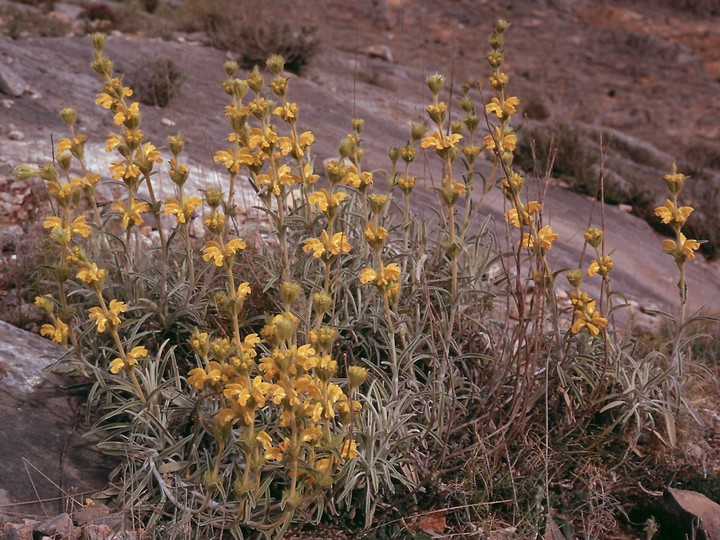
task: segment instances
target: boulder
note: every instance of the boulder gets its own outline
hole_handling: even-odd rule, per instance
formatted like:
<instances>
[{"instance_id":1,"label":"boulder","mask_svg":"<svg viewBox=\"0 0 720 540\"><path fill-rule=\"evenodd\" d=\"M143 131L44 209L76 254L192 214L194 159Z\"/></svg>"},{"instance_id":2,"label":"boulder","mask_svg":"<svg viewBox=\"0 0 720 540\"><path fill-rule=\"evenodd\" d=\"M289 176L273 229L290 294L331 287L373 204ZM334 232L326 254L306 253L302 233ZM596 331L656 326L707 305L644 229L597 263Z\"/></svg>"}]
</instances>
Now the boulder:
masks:
<instances>
[{"instance_id":1,"label":"boulder","mask_svg":"<svg viewBox=\"0 0 720 540\"><path fill-rule=\"evenodd\" d=\"M365 51L367 56L371 58L377 58L389 62L393 62L393 57L392 52L387 45L373 45L368 47Z\"/></svg>"},{"instance_id":2,"label":"boulder","mask_svg":"<svg viewBox=\"0 0 720 540\"><path fill-rule=\"evenodd\" d=\"M24 80L18 73L9 66L3 62L4 63L0 63L0 92L9 96L18 97L22 96L28 87L27 83Z\"/></svg>"},{"instance_id":3,"label":"boulder","mask_svg":"<svg viewBox=\"0 0 720 540\"><path fill-rule=\"evenodd\" d=\"M39 336L19 329L0 321L0 431L3 435L0 439L0 518L16 522L20 518L34 516L44 519L65 511L75 503L81 503L87 494L104 489L113 463L95 449L94 441L84 438L80 398L66 391L66 382L56 375L47 373L43 370L63 355L64 349Z\"/></svg>"},{"instance_id":4,"label":"boulder","mask_svg":"<svg viewBox=\"0 0 720 540\"><path fill-rule=\"evenodd\" d=\"M690 538L701 540L720 540L720 505L703 495L697 492L679 489L668 488L664 493L661 505L661 512L658 518L660 525L660 539L671 539Z\"/></svg>"}]
</instances>

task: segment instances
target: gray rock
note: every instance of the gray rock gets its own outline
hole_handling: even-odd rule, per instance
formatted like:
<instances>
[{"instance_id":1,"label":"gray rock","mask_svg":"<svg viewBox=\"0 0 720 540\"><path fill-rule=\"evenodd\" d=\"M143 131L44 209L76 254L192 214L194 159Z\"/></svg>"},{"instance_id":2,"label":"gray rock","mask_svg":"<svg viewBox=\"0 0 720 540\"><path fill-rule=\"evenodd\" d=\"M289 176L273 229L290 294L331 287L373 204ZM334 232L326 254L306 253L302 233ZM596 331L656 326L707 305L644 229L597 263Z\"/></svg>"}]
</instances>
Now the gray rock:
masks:
<instances>
[{"instance_id":1,"label":"gray rock","mask_svg":"<svg viewBox=\"0 0 720 540\"><path fill-rule=\"evenodd\" d=\"M19 537L16 528L11 526L0 532L0 540L19 540Z\"/></svg>"},{"instance_id":2,"label":"gray rock","mask_svg":"<svg viewBox=\"0 0 720 540\"><path fill-rule=\"evenodd\" d=\"M67 21L68 20L73 20L78 18L83 10L82 6L64 2L54 2L54 12L65 17Z\"/></svg>"},{"instance_id":3,"label":"gray rock","mask_svg":"<svg viewBox=\"0 0 720 540\"><path fill-rule=\"evenodd\" d=\"M106 505L96 503L90 506L86 506L73 513L71 517L76 525L82 525L94 522L109 515L110 511Z\"/></svg>"},{"instance_id":4,"label":"gray rock","mask_svg":"<svg viewBox=\"0 0 720 540\"><path fill-rule=\"evenodd\" d=\"M111 528L106 525L102 524L96 524L92 523L87 525L83 528L83 540L106 540L114 537L115 533Z\"/></svg>"},{"instance_id":5,"label":"gray rock","mask_svg":"<svg viewBox=\"0 0 720 540\"><path fill-rule=\"evenodd\" d=\"M28 86L24 79L14 70L5 63L0 63L0 91L1 93L15 97L21 97L28 88Z\"/></svg>"},{"instance_id":6,"label":"gray rock","mask_svg":"<svg viewBox=\"0 0 720 540\"><path fill-rule=\"evenodd\" d=\"M70 517L66 512L47 520L36 524L33 530L33 538L48 536L52 537L57 536L64 538L78 538L80 533L76 528Z\"/></svg>"},{"instance_id":7,"label":"gray rock","mask_svg":"<svg viewBox=\"0 0 720 540\"><path fill-rule=\"evenodd\" d=\"M720 506L702 494L692 491L668 488L665 492L661 504L661 513L658 517L662 539L691 538L699 540L720 540Z\"/></svg>"},{"instance_id":8,"label":"gray rock","mask_svg":"<svg viewBox=\"0 0 720 540\"><path fill-rule=\"evenodd\" d=\"M15 141L20 141L24 139L24 135L21 131L15 130L13 130L8 133L8 139Z\"/></svg>"},{"instance_id":9,"label":"gray rock","mask_svg":"<svg viewBox=\"0 0 720 540\"><path fill-rule=\"evenodd\" d=\"M30 516L46 516L65 511L67 497L72 496L82 499L85 493L92 493L104 488L113 463L95 449L94 442L82 436L85 430L81 424L82 412L78 397L70 395L63 387L68 384L57 376L47 373L43 370L65 353L64 349L39 336L0 322L0 431L3 435L0 439L0 518L10 519L20 513Z\"/></svg>"},{"instance_id":10,"label":"gray rock","mask_svg":"<svg viewBox=\"0 0 720 540\"><path fill-rule=\"evenodd\" d=\"M18 225L8 225L0 228L0 251L15 251L19 242L22 238L24 233L23 229Z\"/></svg>"},{"instance_id":11,"label":"gray rock","mask_svg":"<svg viewBox=\"0 0 720 540\"><path fill-rule=\"evenodd\" d=\"M378 58L384 60L388 62L393 62L393 56L390 48L386 45L374 45L369 47L365 51L366 55L371 58Z\"/></svg>"}]
</instances>

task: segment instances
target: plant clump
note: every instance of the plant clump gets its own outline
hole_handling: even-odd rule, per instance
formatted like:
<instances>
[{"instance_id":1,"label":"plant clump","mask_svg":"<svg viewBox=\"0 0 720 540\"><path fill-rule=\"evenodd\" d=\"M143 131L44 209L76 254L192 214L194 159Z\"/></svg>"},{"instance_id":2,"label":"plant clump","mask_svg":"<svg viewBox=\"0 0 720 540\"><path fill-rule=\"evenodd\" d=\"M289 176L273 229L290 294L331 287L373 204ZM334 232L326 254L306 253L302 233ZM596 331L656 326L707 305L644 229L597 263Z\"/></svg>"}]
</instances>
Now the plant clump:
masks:
<instances>
[{"instance_id":1,"label":"plant clump","mask_svg":"<svg viewBox=\"0 0 720 540\"><path fill-rule=\"evenodd\" d=\"M686 316L685 270L701 243L684 235L692 210L678 199L686 177L674 170L665 178L671 196L654 211L675 233L661 248L677 263L681 310L669 339L644 356L614 324L616 265L596 216L590 216L583 253L576 269L555 270L549 255L560 238L544 212L543 187L531 185L516 165L518 137L512 124L520 106L505 68L506 21L498 21L489 37L490 97L478 102L475 82L463 83L455 115L443 75L429 75L426 121L413 123L405 143L388 149L388 170L371 170L364 159L364 119L356 118L321 171L312 153L316 134L301 128L284 57L275 54L241 78L235 60L225 64L227 138L213 156L225 179L199 192L193 191L181 132L167 140L168 156L143 134L140 104L104 52L105 35L93 34L93 69L100 79L96 103L111 115L114 128L104 147L114 158L107 171L92 171L85 159L86 134L79 132L75 108L60 111L69 133L58 142L54 163L17 166L17 178L41 177L53 200L52 211L43 222L57 256L48 274L55 285L35 301L47 318L39 332L69 349L61 363L94 381L87 400L104 440L100 448L123 459L107 492L151 530L184 530L202 536L281 537L290 526L332 517L351 527L404 534L427 525L428 514L462 534L474 531L490 520L513 525L525 538L538 534L557 510L563 512L571 528L592 513L591 533L603 537L614 525L617 508L609 471L633 467L632 457L650 444L678 445L677 417L693 413L684 386L695 370L688 327L702 316ZM420 160L439 172L437 218L428 226L410 212L415 189L430 180ZM504 240L490 228L477 203L493 189L506 199ZM240 221L239 202L250 191L266 219L250 223ZM94 193L102 180L122 192L109 210L99 207ZM158 175L168 175L174 195L162 198L156 188ZM193 238L192 221L202 222L204 236Z\"/></svg>"}]
</instances>

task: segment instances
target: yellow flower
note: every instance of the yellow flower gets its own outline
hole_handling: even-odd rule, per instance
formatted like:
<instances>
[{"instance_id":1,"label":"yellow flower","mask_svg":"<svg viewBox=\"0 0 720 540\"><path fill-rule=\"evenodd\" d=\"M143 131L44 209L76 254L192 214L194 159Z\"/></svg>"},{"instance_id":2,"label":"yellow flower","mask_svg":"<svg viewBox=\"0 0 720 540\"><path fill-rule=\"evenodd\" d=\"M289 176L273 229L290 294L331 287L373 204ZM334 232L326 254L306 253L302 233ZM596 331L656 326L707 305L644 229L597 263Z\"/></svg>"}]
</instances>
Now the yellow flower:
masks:
<instances>
[{"instance_id":1,"label":"yellow flower","mask_svg":"<svg viewBox=\"0 0 720 540\"><path fill-rule=\"evenodd\" d=\"M121 103L117 103L118 108L114 116L113 121L116 125L120 125L133 118L138 117L140 113L139 108L139 102L134 102L128 107L124 107Z\"/></svg>"},{"instance_id":2,"label":"yellow flower","mask_svg":"<svg viewBox=\"0 0 720 540\"><path fill-rule=\"evenodd\" d=\"M241 238L234 238L225 243L222 247L217 241L209 241L203 249L204 254L202 258L206 261L213 259L214 265L219 267L231 260L238 250L246 249L247 245Z\"/></svg>"},{"instance_id":3,"label":"yellow flower","mask_svg":"<svg viewBox=\"0 0 720 540\"><path fill-rule=\"evenodd\" d=\"M607 319L601 316L598 312L594 310L594 301L591 310L586 309L575 312L576 320L570 330L574 333L578 333L584 329L586 329L591 336L596 336L601 332L599 331L607 326Z\"/></svg>"},{"instance_id":4,"label":"yellow flower","mask_svg":"<svg viewBox=\"0 0 720 540\"><path fill-rule=\"evenodd\" d=\"M315 191L308 196L308 202L318 207L320 211L327 212L328 208L333 209L338 207L342 202L348 198L347 192L337 192L331 195L326 188L321 190Z\"/></svg>"},{"instance_id":5,"label":"yellow flower","mask_svg":"<svg viewBox=\"0 0 720 540\"><path fill-rule=\"evenodd\" d=\"M195 210L202 202L200 198L196 196L188 198L182 196L182 203L181 203L175 199L170 199L166 201L163 211L166 215L175 215L178 222L179 223L185 224L192 215Z\"/></svg>"},{"instance_id":6,"label":"yellow flower","mask_svg":"<svg viewBox=\"0 0 720 540\"><path fill-rule=\"evenodd\" d=\"M396 263L390 263L384 267L381 274L372 268L366 268L362 270L359 275L360 284L374 283L376 286L381 287L388 285L392 281L397 281L400 276L400 266Z\"/></svg>"},{"instance_id":7,"label":"yellow flower","mask_svg":"<svg viewBox=\"0 0 720 540\"><path fill-rule=\"evenodd\" d=\"M290 440L286 437L283 442L276 447L265 448L265 460L281 461L285 453L288 449L290 445Z\"/></svg>"},{"instance_id":8,"label":"yellow flower","mask_svg":"<svg viewBox=\"0 0 720 540\"><path fill-rule=\"evenodd\" d=\"M83 237L87 238L91 233L90 229L87 224L84 216L79 216L81 217L76 218L70 226L70 230L72 234L78 234Z\"/></svg>"},{"instance_id":9,"label":"yellow flower","mask_svg":"<svg viewBox=\"0 0 720 540\"><path fill-rule=\"evenodd\" d=\"M105 150L106 152L110 152L120 145L122 141L121 140L118 134L113 133L108 136L106 141Z\"/></svg>"},{"instance_id":10,"label":"yellow flower","mask_svg":"<svg viewBox=\"0 0 720 540\"><path fill-rule=\"evenodd\" d=\"M90 229L86 223L85 217L81 216L75 219L68 228L63 228L62 218L55 216L50 216L43 223L43 227L50 229L54 240L66 244L71 240L73 235L77 234L87 238L90 234Z\"/></svg>"},{"instance_id":11,"label":"yellow flower","mask_svg":"<svg viewBox=\"0 0 720 540\"><path fill-rule=\"evenodd\" d=\"M679 233L679 247L677 242L673 240L664 240L663 245L663 252L668 253L673 255L677 262L682 262L687 259L694 260L695 256L694 252L700 248L700 242L693 239L687 239L683 233Z\"/></svg>"},{"instance_id":12,"label":"yellow flower","mask_svg":"<svg viewBox=\"0 0 720 540\"><path fill-rule=\"evenodd\" d=\"M40 334L43 336L49 337L52 341L61 344L65 344L68 336L68 325L58 318L54 318L54 324L43 324L40 329Z\"/></svg>"},{"instance_id":13,"label":"yellow flower","mask_svg":"<svg viewBox=\"0 0 720 540\"><path fill-rule=\"evenodd\" d=\"M537 247L542 250L548 250L552 249L552 244L558 239L558 234L554 233L550 226L544 226L537 232L537 245L535 238L529 233L524 233L521 242L521 247L529 247L534 250Z\"/></svg>"},{"instance_id":14,"label":"yellow flower","mask_svg":"<svg viewBox=\"0 0 720 540\"><path fill-rule=\"evenodd\" d=\"M274 115L281 117L284 121L289 123L293 122L297 119L298 109L296 103L292 103L288 102L281 106L276 107L273 112Z\"/></svg>"},{"instance_id":15,"label":"yellow flower","mask_svg":"<svg viewBox=\"0 0 720 540\"><path fill-rule=\"evenodd\" d=\"M433 147L435 150L440 151L453 147L462 139L462 135L454 133L453 134L445 135L440 131L436 131L431 135L423 138L420 144L422 148L426 148Z\"/></svg>"},{"instance_id":16,"label":"yellow flower","mask_svg":"<svg viewBox=\"0 0 720 540\"><path fill-rule=\"evenodd\" d=\"M596 274L596 273L604 277L613 269L614 265L610 257L605 255L601 260L593 260L589 266L587 272L587 276L592 276Z\"/></svg>"},{"instance_id":17,"label":"yellow flower","mask_svg":"<svg viewBox=\"0 0 720 540\"><path fill-rule=\"evenodd\" d=\"M121 324L120 314L127 312L127 307L125 303L114 299L110 301L110 302L107 312L100 307L91 307L89 310L89 317L91 320L95 320L99 334L105 332L108 326L117 326Z\"/></svg>"},{"instance_id":18,"label":"yellow flower","mask_svg":"<svg viewBox=\"0 0 720 540\"><path fill-rule=\"evenodd\" d=\"M483 140L486 150L494 150L497 146L499 141L499 153L501 154L507 151L512 152L516 149L517 143L517 136L514 134L509 132L501 137L501 131L499 127L495 127L491 134L486 135Z\"/></svg>"},{"instance_id":19,"label":"yellow flower","mask_svg":"<svg viewBox=\"0 0 720 540\"><path fill-rule=\"evenodd\" d=\"M534 222L534 218L533 214L538 213L542 210L542 205L536 201L529 201L525 207L521 203L522 219L522 224L529 225ZM509 209L505 214L505 221L517 228L522 227L517 208Z\"/></svg>"},{"instance_id":20,"label":"yellow flower","mask_svg":"<svg viewBox=\"0 0 720 540\"><path fill-rule=\"evenodd\" d=\"M226 385L223 395L241 407L260 408L265 405L267 395L272 390L274 385L263 381L262 376L258 375L253 380L249 388L242 384L233 383Z\"/></svg>"},{"instance_id":21,"label":"yellow flower","mask_svg":"<svg viewBox=\"0 0 720 540\"><path fill-rule=\"evenodd\" d=\"M241 301L245 300L250 293L251 293L251 289L248 282L242 282L238 287L236 295L236 298Z\"/></svg>"},{"instance_id":22,"label":"yellow flower","mask_svg":"<svg viewBox=\"0 0 720 540\"><path fill-rule=\"evenodd\" d=\"M312 165L308 163L304 165L303 172L303 176L305 185L312 185L319 179L319 175L314 173Z\"/></svg>"},{"instance_id":23,"label":"yellow flower","mask_svg":"<svg viewBox=\"0 0 720 540\"><path fill-rule=\"evenodd\" d=\"M372 268L366 268L360 271L359 278L360 284L367 284L375 281L377 277L377 272Z\"/></svg>"},{"instance_id":24,"label":"yellow flower","mask_svg":"<svg viewBox=\"0 0 720 540\"><path fill-rule=\"evenodd\" d=\"M347 170L341 181L345 185L351 185L355 188L363 192L374 183L374 176L372 172L367 171L359 172L356 166L352 165Z\"/></svg>"},{"instance_id":25,"label":"yellow flower","mask_svg":"<svg viewBox=\"0 0 720 540\"><path fill-rule=\"evenodd\" d=\"M48 314L52 314L54 312L55 306L52 295L47 294L42 296L36 296L34 302L35 307L40 310Z\"/></svg>"},{"instance_id":26,"label":"yellow flower","mask_svg":"<svg viewBox=\"0 0 720 540\"><path fill-rule=\"evenodd\" d=\"M112 162L109 167L113 179L119 180L124 178L126 179L137 178L141 173L140 168L132 162L127 161L125 162Z\"/></svg>"},{"instance_id":27,"label":"yellow flower","mask_svg":"<svg viewBox=\"0 0 720 540\"><path fill-rule=\"evenodd\" d=\"M99 269L95 263L89 263L78 270L76 277L82 281L88 284L92 284L98 282L104 278L106 273L104 269Z\"/></svg>"},{"instance_id":28,"label":"yellow flower","mask_svg":"<svg viewBox=\"0 0 720 540\"><path fill-rule=\"evenodd\" d=\"M110 365L110 369L111 373L116 374L120 371L123 370L129 371L137 364L139 359L146 357L148 353L147 349L143 346L136 346L131 351L126 353L125 358L118 357L113 360Z\"/></svg>"},{"instance_id":29,"label":"yellow flower","mask_svg":"<svg viewBox=\"0 0 720 540\"><path fill-rule=\"evenodd\" d=\"M116 326L120 324L119 314L127 312L127 305L123 302L114 299L110 301L108 309L109 313L108 318L111 323Z\"/></svg>"},{"instance_id":30,"label":"yellow flower","mask_svg":"<svg viewBox=\"0 0 720 540\"><path fill-rule=\"evenodd\" d=\"M574 291L569 294L572 303L576 310L583 310L586 305L590 305L589 311L594 310L595 302L589 295L586 291L580 291L574 292Z\"/></svg>"},{"instance_id":31,"label":"yellow flower","mask_svg":"<svg viewBox=\"0 0 720 540\"><path fill-rule=\"evenodd\" d=\"M46 218L43 223L43 227L47 229L51 229L51 232L55 232L57 230L62 228L62 218L55 216L51 216Z\"/></svg>"},{"instance_id":32,"label":"yellow flower","mask_svg":"<svg viewBox=\"0 0 720 540\"><path fill-rule=\"evenodd\" d=\"M376 226L373 222L368 222L364 234L366 240L371 247L376 250L381 249L388 237L388 232L383 226Z\"/></svg>"},{"instance_id":33,"label":"yellow flower","mask_svg":"<svg viewBox=\"0 0 720 540\"><path fill-rule=\"evenodd\" d=\"M311 250L314 258L323 258L323 260L330 260L334 257L344 253L349 253L351 249L346 233L335 233L331 239L326 230L323 230L319 238L310 238L304 241L303 251L308 254Z\"/></svg>"},{"instance_id":34,"label":"yellow flower","mask_svg":"<svg viewBox=\"0 0 720 540\"><path fill-rule=\"evenodd\" d=\"M686 206L676 208L673 202L667 199L662 206L655 208L655 215L661 218L661 223L666 224L673 223L682 226L686 221L689 216L694 210L692 207Z\"/></svg>"},{"instance_id":35,"label":"yellow flower","mask_svg":"<svg viewBox=\"0 0 720 540\"><path fill-rule=\"evenodd\" d=\"M486 112L490 114L494 113L497 117L502 119L503 117L507 118L516 112L516 108L520 102L517 97L506 97L501 105L499 98L493 97L490 102L486 106Z\"/></svg>"},{"instance_id":36,"label":"yellow flower","mask_svg":"<svg viewBox=\"0 0 720 540\"><path fill-rule=\"evenodd\" d=\"M357 445L356 441L350 439L346 439L341 447L340 454L343 459L353 459L359 456Z\"/></svg>"},{"instance_id":37,"label":"yellow flower","mask_svg":"<svg viewBox=\"0 0 720 540\"><path fill-rule=\"evenodd\" d=\"M149 210L149 206L146 202L135 199L132 199L128 209L122 201L116 201L111 208L119 213L122 217L122 224L125 229L142 224L144 221L141 214Z\"/></svg>"}]
</instances>

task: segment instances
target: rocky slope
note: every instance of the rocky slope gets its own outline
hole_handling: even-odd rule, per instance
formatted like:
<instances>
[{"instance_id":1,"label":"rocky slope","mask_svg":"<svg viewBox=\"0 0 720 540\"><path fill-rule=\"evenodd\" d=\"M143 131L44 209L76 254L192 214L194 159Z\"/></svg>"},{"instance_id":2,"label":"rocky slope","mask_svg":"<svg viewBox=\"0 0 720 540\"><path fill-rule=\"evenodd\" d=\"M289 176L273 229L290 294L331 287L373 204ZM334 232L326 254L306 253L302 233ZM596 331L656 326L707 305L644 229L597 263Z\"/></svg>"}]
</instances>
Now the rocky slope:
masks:
<instances>
[{"instance_id":1,"label":"rocky slope","mask_svg":"<svg viewBox=\"0 0 720 540\"><path fill-rule=\"evenodd\" d=\"M720 23L669 10L655 10L637 1L630 9L608 2L516 2L503 8L483 2L386 1L351 8L339 2L318 0L308 22L318 26L324 47L302 76L292 78L291 93L301 107L302 124L317 134L316 155L318 162L334 155L338 140L347 132L352 115L366 119L366 161L371 167L387 167L386 147L405 143L410 122L422 119L428 95L423 78L436 70L444 72L455 88L468 77L485 79L485 37L493 19L503 16L513 22L506 47L512 92L520 96L527 110L526 125L554 125L559 122L574 123L588 152L600 155L601 143L613 146L603 162L606 176L640 183L638 188L657 200L663 188L662 177L675 155L685 160L688 147L708 145L720 138L715 75L720 58L712 43L720 37ZM90 161L101 170L106 163L101 144L111 129L111 118L93 103L99 84L88 64L91 51L87 38L80 36L43 38L30 36L18 39L0 38L4 95L0 106L0 175L6 191L0 204L1 220L7 224L22 218L23 190L8 177L15 163L44 162L51 158L52 141L64 135L64 126L56 112L64 105L78 108L81 130L90 136ZM165 109L145 107L143 124L150 139L161 145L167 136L182 129L196 167L191 182L199 189L224 180L211 161L213 150L221 146L226 129L222 113L226 98L219 87L228 53L202 45L203 35L174 34L174 39L165 40L114 31L108 42L108 51L120 73L131 74L153 59L172 58L187 76L181 92ZM674 264L658 251L662 239L644 221L610 206L605 215L608 245L616 261L615 286L643 307L672 309L676 296ZM560 234L555 266L576 266L582 246L582 234L594 205L590 198L544 183L538 189L547 191L550 223ZM690 268L691 307L720 311L720 270L717 264L699 260ZM434 204L433 170L416 170L426 181L416 198L416 213ZM495 193L485 200L485 209L497 218L503 210L503 199ZM69 15L72 4L57 4L54 13L81 28ZM708 169L701 184L707 189L716 179ZM601 222L598 207L592 221Z\"/></svg>"}]
</instances>

